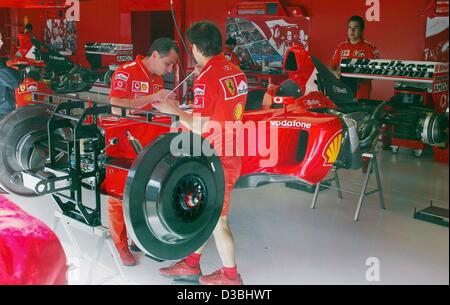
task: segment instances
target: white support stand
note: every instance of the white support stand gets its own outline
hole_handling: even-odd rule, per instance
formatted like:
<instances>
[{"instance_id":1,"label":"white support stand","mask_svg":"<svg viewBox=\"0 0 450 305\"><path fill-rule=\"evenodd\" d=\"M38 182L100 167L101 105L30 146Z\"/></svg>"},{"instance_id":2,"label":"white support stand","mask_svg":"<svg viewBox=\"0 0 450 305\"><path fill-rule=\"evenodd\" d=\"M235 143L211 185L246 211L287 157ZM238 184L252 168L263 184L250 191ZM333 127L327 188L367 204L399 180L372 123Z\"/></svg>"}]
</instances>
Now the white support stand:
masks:
<instances>
[{"instance_id":1,"label":"white support stand","mask_svg":"<svg viewBox=\"0 0 450 305\"><path fill-rule=\"evenodd\" d=\"M329 188L334 189L338 191L339 198L342 199L342 192L358 195L359 199L356 211L354 217L354 221L358 221L362 205L365 198L366 197L375 193L379 193L379 200L381 209L386 209L385 205L378 165L376 153L372 152L373 153L364 153L362 157L369 158L369 162L367 170L362 188L360 192L356 192L342 189L339 182L339 178L337 174L337 170L334 170L334 177L326 181L335 181L336 187L319 183L317 184L311 205L311 209L315 209L316 204L319 192L321 187ZM368 188L373 188L368 185L372 173L376 174L375 175L376 181L376 187L371 191L367 191Z\"/></svg>"},{"instance_id":2,"label":"white support stand","mask_svg":"<svg viewBox=\"0 0 450 305\"><path fill-rule=\"evenodd\" d=\"M125 282L127 282L119 257L119 255L114 245L110 236L109 229L103 226L93 227L73 219L57 211L55 214L55 220L53 230L55 233L59 223L62 223L63 227L69 238L71 244L81 259L86 258L91 261L86 282L87 285L92 285L93 275L99 261L105 241L107 244L110 252L113 258L116 267L121 278ZM71 228L75 228L85 233L92 234L98 238L97 246L93 256L93 259L84 254L79 245L71 229Z\"/></svg>"}]
</instances>

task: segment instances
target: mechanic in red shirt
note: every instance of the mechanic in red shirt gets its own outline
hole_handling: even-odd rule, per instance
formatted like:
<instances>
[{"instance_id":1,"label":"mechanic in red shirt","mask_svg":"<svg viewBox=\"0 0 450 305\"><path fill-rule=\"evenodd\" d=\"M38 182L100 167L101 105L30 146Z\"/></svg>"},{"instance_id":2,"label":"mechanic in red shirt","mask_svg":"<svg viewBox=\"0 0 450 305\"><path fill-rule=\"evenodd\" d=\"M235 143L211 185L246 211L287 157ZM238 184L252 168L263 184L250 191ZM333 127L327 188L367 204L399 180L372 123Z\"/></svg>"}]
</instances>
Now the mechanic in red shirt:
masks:
<instances>
[{"instance_id":1,"label":"mechanic in red shirt","mask_svg":"<svg viewBox=\"0 0 450 305\"><path fill-rule=\"evenodd\" d=\"M154 41L146 57L141 56L137 56L135 61L121 66L115 72L112 77L110 96L110 103L113 105L141 109L151 110L151 103L157 100L161 100L171 92L163 88L164 84L162 76L172 72L174 66L178 60L178 48L175 42L169 38L160 38ZM128 246L127 234L123 215L122 200L111 197L108 198L108 214L110 225L111 236L120 255L122 262L125 266L132 266L136 265L136 261ZM120 108L113 108L113 113L120 114ZM133 243L130 248L134 251L139 250Z\"/></svg>"},{"instance_id":2,"label":"mechanic in red shirt","mask_svg":"<svg viewBox=\"0 0 450 305\"><path fill-rule=\"evenodd\" d=\"M331 69L339 79L340 77L339 70L339 66L342 59L353 58L351 59L358 58L374 59L379 58L379 50L370 42L364 40L363 36L365 27L365 23L363 18L359 16L351 16L348 21L348 40L343 42L338 45L333 56ZM370 80L356 80L356 85L357 91L356 95L357 99L369 99L372 87ZM352 80L346 78L345 82L351 82Z\"/></svg>"},{"instance_id":3,"label":"mechanic in red shirt","mask_svg":"<svg viewBox=\"0 0 450 305\"><path fill-rule=\"evenodd\" d=\"M34 58L34 54L31 54L30 51L33 47L32 38L34 38L33 29L33 28L32 24L28 23L27 23L24 30L23 34L18 34L17 37L17 46L15 51L13 52L17 52L21 54L14 54L15 56L20 55L17 57L27 57Z\"/></svg>"},{"instance_id":4,"label":"mechanic in red shirt","mask_svg":"<svg viewBox=\"0 0 450 305\"><path fill-rule=\"evenodd\" d=\"M236 49L236 39L231 37L230 37L226 40L225 44L226 46L224 49L224 53L226 58L231 62L237 66L240 67L240 62L239 58L235 52L234 51L235 47Z\"/></svg>"},{"instance_id":5,"label":"mechanic in red shirt","mask_svg":"<svg viewBox=\"0 0 450 305\"><path fill-rule=\"evenodd\" d=\"M230 196L236 182L240 176L241 166L241 158L234 153L230 155L223 155L225 145L234 144L223 141L225 132L234 135L237 131L223 128L226 122L232 122L241 121L246 102L248 87L247 80L240 68L227 60L223 52L221 32L215 24L205 21L193 24L186 33L188 39L192 46L193 54L199 64L203 67L194 84L194 97L193 114L189 114L179 109L176 101L165 101L153 104L155 108L164 113L179 115L181 123L194 132L206 138L208 134L210 123L219 123L222 127L222 137L219 145L214 138L215 149L219 152L224 172L225 186L224 206L218 223L213 233L217 248L224 267L209 275L202 276L199 262L204 246L186 258L168 267L160 269L160 274L172 278L199 278L200 284L213 285L241 285L242 281L236 266L234 241L227 217L229 209ZM201 130L194 129L194 117L197 113L201 115Z\"/></svg>"}]
</instances>

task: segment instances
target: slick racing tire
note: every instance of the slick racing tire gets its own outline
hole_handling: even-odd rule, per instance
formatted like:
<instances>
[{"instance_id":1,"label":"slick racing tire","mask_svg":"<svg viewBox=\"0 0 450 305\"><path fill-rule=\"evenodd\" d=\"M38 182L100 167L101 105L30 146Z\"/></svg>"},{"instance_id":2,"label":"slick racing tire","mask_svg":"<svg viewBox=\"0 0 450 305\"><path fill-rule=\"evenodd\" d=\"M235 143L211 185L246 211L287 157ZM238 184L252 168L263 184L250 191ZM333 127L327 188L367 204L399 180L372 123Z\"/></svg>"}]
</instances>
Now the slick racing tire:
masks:
<instances>
[{"instance_id":1,"label":"slick racing tire","mask_svg":"<svg viewBox=\"0 0 450 305\"><path fill-rule=\"evenodd\" d=\"M0 123L0 157L2 165L0 168L0 185L5 191L26 197L37 196L35 192L23 186L23 184L15 173L23 170L44 167L48 153L47 132L47 123L50 117L51 112L48 107L41 105L30 105L16 110L7 115Z\"/></svg>"},{"instance_id":2,"label":"slick racing tire","mask_svg":"<svg viewBox=\"0 0 450 305\"><path fill-rule=\"evenodd\" d=\"M183 136L195 149L199 145L205 144L205 140L191 133L170 133L162 135L142 150L133 164L129 172L124 193L124 212L127 229L135 243L150 257L159 261L181 259L199 249L210 237L219 219L223 207L224 191L224 179L222 166L220 160L217 156L207 157L203 153L194 154L189 147L183 147L176 153L171 152L171 143Z\"/></svg>"}]
</instances>

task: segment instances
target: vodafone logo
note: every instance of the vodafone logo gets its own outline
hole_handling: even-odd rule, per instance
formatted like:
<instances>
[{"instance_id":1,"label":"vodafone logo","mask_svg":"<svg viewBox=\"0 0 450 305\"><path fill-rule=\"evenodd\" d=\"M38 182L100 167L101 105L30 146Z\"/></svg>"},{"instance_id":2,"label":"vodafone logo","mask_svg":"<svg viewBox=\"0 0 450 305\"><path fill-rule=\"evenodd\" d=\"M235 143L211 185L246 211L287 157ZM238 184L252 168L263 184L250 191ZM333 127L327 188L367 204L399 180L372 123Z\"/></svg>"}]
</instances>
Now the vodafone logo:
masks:
<instances>
[{"instance_id":1,"label":"vodafone logo","mask_svg":"<svg viewBox=\"0 0 450 305\"><path fill-rule=\"evenodd\" d=\"M278 104L282 104L283 102L283 98L281 97L275 97L273 100L274 103Z\"/></svg>"},{"instance_id":2,"label":"vodafone logo","mask_svg":"<svg viewBox=\"0 0 450 305\"><path fill-rule=\"evenodd\" d=\"M120 80L116 80L115 82L114 80L113 90L115 90L126 91L127 89L127 82Z\"/></svg>"},{"instance_id":3,"label":"vodafone logo","mask_svg":"<svg viewBox=\"0 0 450 305\"><path fill-rule=\"evenodd\" d=\"M273 126L282 127L293 127L305 129L309 129L312 127L311 123L301 122L300 122L296 120L285 120L283 121L271 121L271 125Z\"/></svg>"},{"instance_id":4,"label":"vodafone logo","mask_svg":"<svg viewBox=\"0 0 450 305\"><path fill-rule=\"evenodd\" d=\"M132 84L132 91L136 93L148 93L149 91L149 86L148 82L133 81Z\"/></svg>"},{"instance_id":5,"label":"vodafone logo","mask_svg":"<svg viewBox=\"0 0 450 305\"><path fill-rule=\"evenodd\" d=\"M202 108L200 109L204 108L205 104L204 101L204 97L195 97L194 102L194 103L193 107L197 109Z\"/></svg>"}]
</instances>

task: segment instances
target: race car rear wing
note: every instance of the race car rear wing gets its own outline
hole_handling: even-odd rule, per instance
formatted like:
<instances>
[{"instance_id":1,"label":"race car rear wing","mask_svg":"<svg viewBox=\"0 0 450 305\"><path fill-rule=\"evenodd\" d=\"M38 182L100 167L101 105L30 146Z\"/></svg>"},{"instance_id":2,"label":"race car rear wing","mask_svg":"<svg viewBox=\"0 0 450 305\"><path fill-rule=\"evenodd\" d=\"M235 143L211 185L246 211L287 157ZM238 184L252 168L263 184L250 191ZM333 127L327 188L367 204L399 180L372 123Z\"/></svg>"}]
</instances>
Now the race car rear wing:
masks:
<instances>
[{"instance_id":1,"label":"race car rear wing","mask_svg":"<svg viewBox=\"0 0 450 305\"><path fill-rule=\"evenodd\" d=\"M343 59L340 65L340 69L342 77L355 78L392 80L404 82L427 83L433 83L445 81L448 81L449 77L449 65L446 63L436 62L414 61L375 59Z\"/></svg>"},{"instance_id":2,"label":"race car rear wing","mask_svg":"<svg viewBox=\"0 0 450 305\"><path fill-rule=\"evenodd\" d=\"M314 56L310 56L316 68L317 72L317 82L318 90L330 98L334 103L338 105L345 104L358 103L357 102L353 88L335 77L330 71L319 59Z\"/></svg>"}]
</instances>

